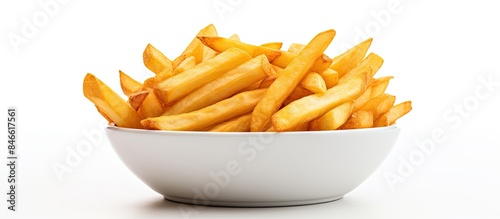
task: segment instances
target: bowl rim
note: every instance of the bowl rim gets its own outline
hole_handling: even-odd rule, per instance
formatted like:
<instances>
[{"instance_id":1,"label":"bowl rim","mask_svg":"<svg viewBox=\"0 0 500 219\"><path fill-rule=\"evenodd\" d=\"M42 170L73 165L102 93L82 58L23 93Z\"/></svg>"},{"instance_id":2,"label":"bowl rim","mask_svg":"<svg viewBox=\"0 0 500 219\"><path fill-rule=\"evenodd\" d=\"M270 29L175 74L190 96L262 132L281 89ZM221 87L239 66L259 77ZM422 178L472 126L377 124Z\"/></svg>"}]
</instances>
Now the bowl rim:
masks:
<instances>
[{"instance_id":1,"label":"bowl rim","mask_svg":"<svg viewBox=\"0 0 500 219\"><path fill-rule=\"evenodd\" d=\"M343 134L347 134L365 132L377 132L386 131L394 129L400 129L396 124L388 126L356 129L336 130L308 131L303 131L281 132L219 132L197 131L185 131L163 130L155 130L143 129L129 128L119 127L111 125L107 125L106 129L111 131L131 133L142 134L167 135L178 135L201 136L246 136L273 135L281 135L285 136L290 135L308 135Z\"/></svg>"}]
</instances>

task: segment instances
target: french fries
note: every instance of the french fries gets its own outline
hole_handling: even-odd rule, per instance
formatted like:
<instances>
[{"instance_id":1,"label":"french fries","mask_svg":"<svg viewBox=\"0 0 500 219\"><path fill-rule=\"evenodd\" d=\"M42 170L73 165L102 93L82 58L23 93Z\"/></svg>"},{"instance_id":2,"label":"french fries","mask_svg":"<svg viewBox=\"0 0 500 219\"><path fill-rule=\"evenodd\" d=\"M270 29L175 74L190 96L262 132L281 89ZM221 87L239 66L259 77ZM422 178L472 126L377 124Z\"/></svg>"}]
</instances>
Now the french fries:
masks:
<instances>
[{"instance_id":1,"label":"french fries","mask_svg":"<svg viewBox=\"0 0 500 219\"><path fill-rule=\"evenodd\" d=\"M144 89L144 86L139 82L135 80L120 70L119 69L120 85L123 92L126 96L129 96L135 93Z\"/></svg>"},{"instance_id":2,"label":"french fries","mask_svg":"<svg viewBox=\"0 0 500 219\"><path fill-rule=\"evenodd\" d=\"M324 53L337 33L332 29L317 34L308 44L292 43L286 51L282 49L283 43L273 41L259 45L242 42L236 33L227 38L219 36L213 25L208 25L199 31L182 53L171 60L149 43L143 53L143 65L154 74L141 83L123 72L119 71L121 89L127 98L123 98L95 76L89 73L85 76L83 86L84 96L91 101L101 115L112 125L129 128L160 130L224 132L250 132L323 131L346 129L354 129L389 126L412 110L411 101L395 104L396 96L386 93L392 75L373 78L385 61L373 51L366 55L373 40L367 39L332 59Z\"/></svg>"},{"instance_id":3,"label":"french fries","mask_svg":"<svg viewBox=\"0 0 500 219\"><path fill-rule=\"evenodd\" d=\"M224 73L236 67L251 58L247 53L242 50L235 48L231 48L211 59L206 61L187 71L169 78L155 86L154 91L156 96L164 106L184 96L207 83L215 79Z\"/></svg>"},{"instance_id":4,"label":"french fries","mask_svg":"<svg viewBox=\"0 0 500 219\"><path fill-rule=\"evenodd\" d=\"M259 89L240 93L230 98L221 101L199 110L191 112L167 116L163 116L142 120L141 123L144 127L151 129L180 130L202 130L206 127L220 123L241 115L251 112L257 103L261 100L267 89Z\"/></svg>"},{"instance_id":5,"label":"french fries","mask_svg":"<svg viewBox=\"0 0 500 219\"><path fill-rule=\"evenodd\" d=\"M337 129L347 121L351 114L354 105L353 101L348 101L334 108L326 113L322 116L318 118L311 121L309 125L309 129L317 131L320 130L333 130Z\"/></svg>"},{"instance_id":6,"label":"french fries","mask_svg":"<svg viewBox=\"0 0 500 219\"><path fill-rule=\"evenodd\" d=\"M271 71L271 66L267 59L263 54L252 59L229 71L225 74L213 81L194 91L176 103L161 115L171 115L190 112L210 105L227 98L235 94L239 91L262 79L267 76L267 72Z\"/></svg>"},{"instance_id":7,"label":"french fries","mask_svg":"<svg viewBox=\"0 0 500 219\"><path fill-rule=\"evenodd\" d=\"M208 130L208 131L213 132L246 132L250 131L251 112L242 116L231 119L225 122L219 124L215 126Z\"/></svg>"},{"instance_id":8,"label":"french fries","mask_svg":"<svg viewBox=\"0 0 500 219\"><path fill-rule=\"evenodd\" d=\"M311 67L317 58L321 56L335 36L335 31L331 29L318 34L311 41L286 67L280 74L276 80L270 86L262 100L256 106L252 114L251 127L251 131L264 131L268 129L270 125L271 116L278 111L281 105ZM279 131L279 128L274 127Z\"/></svg>"},{"instance_id":9,"label":"french fries","mask_svg":"<svg viewBox=\"0 0 500 219\"><path fill-rule=\"evenodd\" d=\"M406 101L392 107L390 110L378 118L374 123L375 127L389 126L390 125L394 124L397 119L403 116L412 110L411 101Z\"/></svg>"},{"instance_id":10,"label":"french fries","mask_svg":"<svg viewBox=\"0 0 500 219\"><path fill-rule=\"evenodd\" d=\"M372 38L369 38L350 49L344 53L338 56L333 58L330 68L338 72L339 76L340 77L344 76L346 73L350 71L355 67L362 61L365 56L366 53L372 42Z\"/></svg>"},{"instance_id":11,"label":"french fries","mask_svg":"<svg viewBox=\"0 0 500 219\"><path fill-rule=\"evenodd\" d=\"M83 86L83 90L84 96L94 103L99 110L101 114L107 115L104 117L108 119L117 125L121 127L132 128L143 128L140 123L141 119L135 110L124 100L116 93L110 88L100 80L93 75L89 73L84 78Z\"/></svg>"},{"instance_id":12,"label":"french fries","mask_svg":"<svg viewBox=\"0 0 500 219\"><path fill-rule=\"evenodd\" d=\"M329 89L325 94L315 94L304 97L289 104L277 112L272 117L272 123L276 131L285 131L303 123L308 122L323 115L327 112L344 102L351 101L358 96L362 94L366 86L367 74L362 74L344 83Z\"/></svg>"}]
</instances>

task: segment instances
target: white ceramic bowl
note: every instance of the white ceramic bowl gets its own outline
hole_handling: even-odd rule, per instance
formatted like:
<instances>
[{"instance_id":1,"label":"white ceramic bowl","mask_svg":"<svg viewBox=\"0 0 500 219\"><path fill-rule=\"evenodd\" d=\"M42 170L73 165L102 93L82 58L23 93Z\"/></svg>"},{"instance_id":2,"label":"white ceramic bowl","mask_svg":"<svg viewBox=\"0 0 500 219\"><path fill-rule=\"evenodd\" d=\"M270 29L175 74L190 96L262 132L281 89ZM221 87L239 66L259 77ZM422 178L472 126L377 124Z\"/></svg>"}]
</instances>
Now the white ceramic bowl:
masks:
<instances>
[{"instance_id":1,"label":"white ceramic bowl","mask_svg":"<svg viewBox=\"0 0 500 219\"><path fill-rule=\"evenodd\" d=\"M140 130L114 127L108 127L106 131L108 138L117 154L128 168L140 179L151 188L171 201L193 204L223 206L243 206L250 207L299 205L326 202L339 199L359 185L373 173L389 153L396 141L400 129L395 126L352 130L275 133L219 133Z\"/></svg>"}]
</instances>

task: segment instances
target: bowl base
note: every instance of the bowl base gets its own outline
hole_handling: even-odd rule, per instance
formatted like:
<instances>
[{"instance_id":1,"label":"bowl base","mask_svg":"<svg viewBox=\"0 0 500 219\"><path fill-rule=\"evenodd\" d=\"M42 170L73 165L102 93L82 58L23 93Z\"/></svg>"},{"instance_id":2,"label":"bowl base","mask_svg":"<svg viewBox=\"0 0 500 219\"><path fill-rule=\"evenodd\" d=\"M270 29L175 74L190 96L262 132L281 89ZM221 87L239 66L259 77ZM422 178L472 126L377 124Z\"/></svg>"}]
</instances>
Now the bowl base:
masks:
<instances>
[{"instance_id":1,"label":"bowl base","mask_svg":"<svg viewBox=\"0 0 500 219\"><path fill-rule=\"evenodd\" d=\"M201 201L208 203L204 203L196 204L198 203L193 203L193 199L180 198L176 197L170 197L164 196L165 199L169 201L186 204L195 205L211 206L222 207L282 207L293 206L308 205L325 203L335 201L344 197L342 196L331 197L325 198L304 200L290 201L265 201L261 202L257 201L217 201L219 200Z\"/></svg>"}]
</instances>

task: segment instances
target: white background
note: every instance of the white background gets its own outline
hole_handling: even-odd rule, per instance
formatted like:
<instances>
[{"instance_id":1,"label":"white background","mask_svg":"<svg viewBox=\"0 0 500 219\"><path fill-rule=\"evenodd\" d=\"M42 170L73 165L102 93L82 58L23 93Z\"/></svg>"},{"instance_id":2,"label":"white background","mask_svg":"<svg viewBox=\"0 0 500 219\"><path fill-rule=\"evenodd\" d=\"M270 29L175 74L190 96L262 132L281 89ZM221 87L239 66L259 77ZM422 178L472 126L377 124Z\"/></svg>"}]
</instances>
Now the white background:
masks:
<instances>
[{"instance_id":1,"label":"white background","mask_svg":"<svg viewBox=\"0 0 500 219\"><path fill-rule=\"evenodd\" d=\"M84 133L93 132L102 137L101 119L94 107L82 94L82 82L85 74L90 71L119 92L118 69L141 81L151 75L142 64L142 50L150 42L172 59L178 55L202 27L214 23L222 37L237 33L243 41L256 44L274 41L284 41L284 49L292 42L306 43L318 32L332 28L338 33L326 53L332 57L340 53L343 44L352 45L367 36L374 37L371 49L386 60L378 75L395 75L387 92L397 95L397 102L413 100L413 111L398 122L402 132L394 149L377 171L359 187L339 201L324 204L298 207L242 209L236 208L204 208L189 218L478 218L500 218L499 200L500 196L500 115L500 74L499 59L500 39L498 6L490 1L444 1L416 0L346 1L255 1L245 0L171 1L70 1L57 3L58 8L45 19L40 4L50 1L1 1L0 6L0 90L2 111L17 105L19 117L19 183L17 212L8 212L6 202L7 178L6 165L0 166L0 218L182 218L177 204L165 201L136 178L118 159L105 138L96 139L90 154L59 179L51 167L55 163L65 164L65 158L80 143L87 140ZM429 141L435 133L442 133L435 141L435 148L423 157L417 142ZM22 28L38 16L37 32L29 36L23 35ZM8 38L13 35L26 38L23 44L15 46ZM403 174L397 171L413 157L422 159L413 161ZM0 163L6 164L6 143L2 143ZM392 184L385 177L392 172L402 180ZM494 80L497 86L486 88L481 81ZM225 5L228 11L218 12L213 4ZM1 133L6 133L6 125L1 125ZM460 108L466 109L462 114L457 113ZM477 96L476 90L487 96Z\"/></svg>"}]
</instances>

